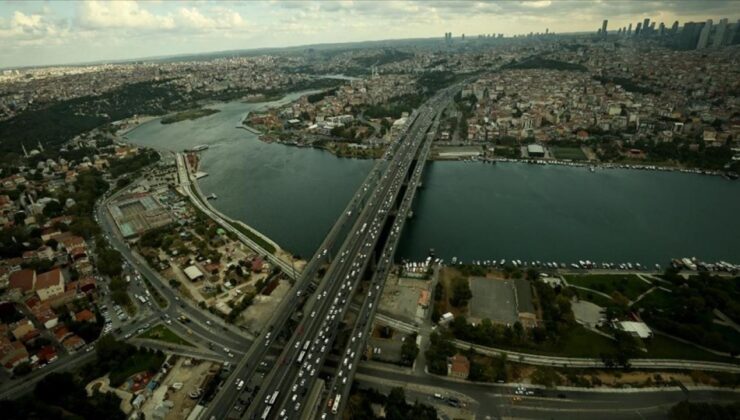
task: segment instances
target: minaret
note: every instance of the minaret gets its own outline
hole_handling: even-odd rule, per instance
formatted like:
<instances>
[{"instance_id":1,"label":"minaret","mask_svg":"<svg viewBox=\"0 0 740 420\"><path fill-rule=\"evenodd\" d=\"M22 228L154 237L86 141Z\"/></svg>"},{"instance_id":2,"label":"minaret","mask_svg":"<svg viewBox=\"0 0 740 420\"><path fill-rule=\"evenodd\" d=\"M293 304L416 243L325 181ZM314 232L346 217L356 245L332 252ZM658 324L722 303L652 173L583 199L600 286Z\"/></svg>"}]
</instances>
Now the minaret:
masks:
<instances>
[{"instance_id":1,"label":"minaret","mask_svg":"<svg viewBox=\"0 0 740 420\"><path fill-rule=\"evenodd\" d=\"M28 154L24 144L22 142L22 148L24 156L25 157L27 158L28 156Z\"/></svg>"}]
</instances>

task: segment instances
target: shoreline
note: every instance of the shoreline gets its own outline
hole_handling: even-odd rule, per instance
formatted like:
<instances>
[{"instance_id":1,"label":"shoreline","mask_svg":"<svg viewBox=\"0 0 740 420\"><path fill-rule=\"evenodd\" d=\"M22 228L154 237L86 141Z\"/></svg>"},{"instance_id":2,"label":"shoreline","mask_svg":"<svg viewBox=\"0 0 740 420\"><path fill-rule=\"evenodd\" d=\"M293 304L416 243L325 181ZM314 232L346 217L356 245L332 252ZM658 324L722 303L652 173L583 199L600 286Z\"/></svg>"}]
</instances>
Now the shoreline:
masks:
<instances>
[{"instance_id":1,"label":"shoreline","mask_svg":"<svg viewBox=\"0 0 740 420\"><path fill-rule=\"evenodd\" d=\"M649 164L606 162L576 161L565 159L543 159L521 158L487 157L433 157L429 156L428 161L452 162L487 163L514 163L534 165L546 165L577 167L596 169L614 169L643 170L663 172L675 172L699 175L719 176L729 180L736 180L723 171L675 166L668 166L656 164ZM378 157L353 156L337 153L337 149L332 148L327 145L317 145L295 141L285 141L265 139L265 134L260 132L253 128L242 124L241 128L258 135L258 140L268 144L272 143L301 148L311 148L326 151L339 158L356 159L367 159L371 160L378 159ZM364 150L373 151L369 148Z\"/></svg>"}]
</instances>

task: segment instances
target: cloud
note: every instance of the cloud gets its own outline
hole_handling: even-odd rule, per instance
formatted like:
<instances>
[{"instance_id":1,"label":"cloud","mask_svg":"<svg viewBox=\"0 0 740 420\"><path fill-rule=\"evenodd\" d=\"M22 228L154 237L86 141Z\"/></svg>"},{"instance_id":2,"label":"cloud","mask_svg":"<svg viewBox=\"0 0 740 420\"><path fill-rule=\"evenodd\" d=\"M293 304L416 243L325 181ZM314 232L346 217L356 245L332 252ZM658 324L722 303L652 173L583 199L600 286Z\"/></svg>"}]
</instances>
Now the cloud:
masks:
<instances>
[{"instance_id":1,"label":"cloud","mask_svg":"<svg viewBox=\"0 0 740 420\"><path fill-rule=\"evenodd\" d=\"M81 29L100 31L107 31L111 29L128 30L141 30L149 32L159 31L166 32L183 31L200 33L216 30L242 30L247 27L246 22L238 12L222 7L181 7L165 13L156 14L142 7L135 1L121 1L103 2L96 0L82 3L77 21Z\"/></svg>"},{"instance_id":2,"label":"cloud","mask_svg":"<svg viewBox=\"0 0 740 420\"><path fill-rule=\"evenodd\" d=\"M0 18L0 39L4 39L3 43L16 48L42 42L59 43L61 37L67 34L68 29L65 24L64 20L54 20L42 14L34 13L29 14L19 11L15 11L10 19L4 19Z\"/></svg>"},{"instance_id":3,"label":"cloud","mask_svg":"<svg viewBox=\"0 0 740 420\"><path fill-rule=\"evenodd\" d=\"M144 9L140 8L138 3L131 1L115 1L109 2L87 1L82 3L77 22L82 28L92 30L119 29L147 29L151 30L164 29L173 29L175 26L175 20L169 15L156 15Z\"/></svg>"},{"instance_id":4,"label":"cloud","mask_svg":"<svg viewBox=\"0 0 740 420\"><path fill-rule=\"evenodd\" d=\"M201 11L196 8L181 8L178 12L177 20L179 28L201 31L216 30L241 30L247 28L247 24L240 14L232 10L224 8L216 8L211 10L211 16L205 16Z\"/></svg>"}]
</instances>

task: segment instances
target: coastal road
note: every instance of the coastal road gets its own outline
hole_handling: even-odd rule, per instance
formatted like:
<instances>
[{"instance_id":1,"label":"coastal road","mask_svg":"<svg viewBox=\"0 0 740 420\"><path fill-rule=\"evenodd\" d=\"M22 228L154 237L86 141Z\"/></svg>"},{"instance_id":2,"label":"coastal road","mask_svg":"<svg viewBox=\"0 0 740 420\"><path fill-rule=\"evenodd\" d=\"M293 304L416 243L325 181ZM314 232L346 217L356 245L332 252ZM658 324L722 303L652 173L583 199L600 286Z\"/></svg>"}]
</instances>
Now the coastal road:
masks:
<instances>
[{"instance_id":1,"label":"coastal road","mask_svg":"<svg viewBox=\"0 0 740 420\"><path fill-rule=\"evenodd\" d=\"M602 392L585 389L538 389L536 396L518 396L514 395L516 384L481 384L430 375L420 376L401 368L363 361L358 369L355 380L362 388L373 388L386 392L395 387L403 387L407 396L425 403L440 406L447 406L445 401L435 398L433 394L441 394L444 398L455 397L467 405L466 410L475 414L477 418L508 418L597 419L665 419L669 408L685 399L695 402L716 402L729 403L738 401L740 393L732 390L682 390L674 387L663 389L619 389Z\"/></svg>"}]
</instances>

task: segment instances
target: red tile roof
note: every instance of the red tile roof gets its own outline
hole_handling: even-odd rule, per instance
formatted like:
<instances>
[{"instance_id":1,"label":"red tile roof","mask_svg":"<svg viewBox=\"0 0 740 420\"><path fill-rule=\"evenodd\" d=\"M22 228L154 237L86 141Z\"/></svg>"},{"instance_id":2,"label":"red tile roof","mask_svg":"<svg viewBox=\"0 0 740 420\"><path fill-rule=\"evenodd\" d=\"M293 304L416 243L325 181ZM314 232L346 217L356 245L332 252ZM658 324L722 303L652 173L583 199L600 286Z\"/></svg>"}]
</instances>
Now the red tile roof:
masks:
<instances>
[{"instance_id":1,"label":"red tile roof","mask_svg":"<svg viewBox=\"0 0 740 420\"><path fill-rule=\"evenodd\" d=\"M17 271L13 272L10 276L9 283L9 287L12 289L18 288L26 292L30 291L34 289L34 285L35 271L32 269L24 269Z\"/></svg>"},{"instance_id":2,"label":"red tile roof","mask_svg":"<svg viewBox=\"0 0 740 420\"><path fill-rule=\"evenodd\" d=\"M41 290L50 287L60 285L63 281L61 269L57 268L48 272L38 275L36 281L36 290Z\"/></svg>"}]
</instances>

